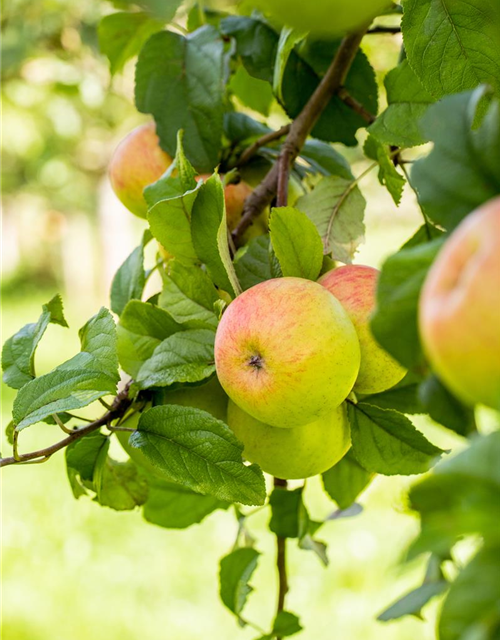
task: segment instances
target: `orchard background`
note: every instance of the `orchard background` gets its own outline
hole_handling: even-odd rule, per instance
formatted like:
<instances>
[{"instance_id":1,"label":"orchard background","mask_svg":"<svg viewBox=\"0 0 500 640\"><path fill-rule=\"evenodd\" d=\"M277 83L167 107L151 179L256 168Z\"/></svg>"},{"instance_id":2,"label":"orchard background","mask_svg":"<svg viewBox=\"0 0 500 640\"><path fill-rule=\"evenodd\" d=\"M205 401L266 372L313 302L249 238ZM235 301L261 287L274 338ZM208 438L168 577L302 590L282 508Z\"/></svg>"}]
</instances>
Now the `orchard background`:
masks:
<instances>
[{"instance_id":1,"label":"orchard background","mask_svg":"<svg viewBox=\"0 0 500 640\"><path fill-rule=\"evenodd\" d=\"M163 3L145 2L139 7L100 2L10 1L3 8L3 226L2 331L4 340L40 315L40 307L60 291L70 331L51 324L36 354L37 375L44 374L80 350L77 329L102 306L109 306L109 292L115 272L139 242L146 223L128 213L113 194L106 172L112 154L119 141L136 126L148 120L134 108L134 56L122 64L112 57L115 73L112 77L98 32L100 20L118 9L143 10L149 19L162 21ZM220 603L218 592L219 559L232 549L239 527L232 510L218 510L187 530L173 530L146 523L138 510L114 512L85 498L74 500L66 475L64 454L56 454L47 464L3 469L3 626L6 637L18 640L133 638L185 640L192 638L255 638L258 634L250 625L239 630L234 618ZM409 546L420 530L420 519L408 506L408 491L416 477L378 475L356 502L363 506L340 511L323 489L319 476L308 480L303 499L313 520L326 521L316 536L327 545L329 566L323 569L317 555L288 542L289 591L285 607L299 616L304 631L296 637L407 640L435 640L442 594L426 604L421 618L406 616L387 623L375 619L395 601L422 583L428 562L427 554L403 563ZM422 214L414 191L406 184L398 207L378 178L378 168L370 170L358 184L366 200L364 241L357 250L354 262L379 267L422 226ZM254 588L243 615L268 631L276 609L275 537L268 529L270 513L267 507L248 518L245 527L262 555L250 582ZM384 78L401 60L400 13L377 18L370 28L387 32L365 35L361 46L375 71L379 114L388 106ZM276 130L290 121L286 112L272 97L269 83L254 85L236 54L229 88L234 108ZM413 415L412 422L436 447L456 453L469 446L465 437L423 415ZM492 66L437 94L431 100L470 89L499 94L499 61L493 57ZM364 145L367 135L364 122L357 132L358 146L333 145L348 162L353 175L359 177L374 164ZM443 571L451 582L481 545L478 535L461 540L453 549L453 561L444 562ZM22 452L40 449L57 439L57 427L40 423L22 433ZM489 195L500 194L500 141L490 131L488 152L498 160ZM486 435L498 426L498 413L481 407L475 411L480 433ZM2 383L2 422L9 425L15 390ZM462 177L461 182L471 195L469 211L487 199ZM408 163L429 153L430 145L404 150L403 157ZM497 639L497 619L477 639ZM450 132L454 144L470 132L465 128ZM119 460L125 455L113 438L110 453ZM155 249L151 242L146 249L148 264L155 263ZM176 25L187 26L184 6L174 20ZM152 294L162 283L153 277L147 285ZM468 47L483 41L480 26ZM439 120L445 132L444 113L454 113L450 102ZM1 455L7 456L11 446L4 437ZM95 406L76 413L96 417ZM491 4L475 0L479 12ZM413 602L404 613L420 612Z\"/></svg>"}]
</instances>

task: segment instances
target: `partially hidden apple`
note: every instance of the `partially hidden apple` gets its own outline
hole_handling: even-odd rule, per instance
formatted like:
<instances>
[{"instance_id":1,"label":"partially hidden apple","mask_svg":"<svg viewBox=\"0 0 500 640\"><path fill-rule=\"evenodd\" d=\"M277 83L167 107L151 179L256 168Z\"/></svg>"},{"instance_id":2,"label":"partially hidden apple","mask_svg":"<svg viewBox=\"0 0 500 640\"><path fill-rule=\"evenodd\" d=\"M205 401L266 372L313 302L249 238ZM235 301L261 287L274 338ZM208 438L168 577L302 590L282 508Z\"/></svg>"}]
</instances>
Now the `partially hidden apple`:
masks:
<instances>
[{"instance_id":1,"label":"partially hidden apple","mask_svg":"<svg viewBox=\"0 0 500 640\"><path fill-rule=\"evenodd\" d=\"M228 408L228 424L244 447L243 455L246 460L258 464L265 472L282 479L298 479L310 477L324 472L337 463L345 454L350 446L350 431L344 404L331 411L323 417L309 424L289 429L272 427L255 419L230 400Z\"/></svg>"},{"instance_id":2,"label":"partially hidden apple","mask_svg":"<svg viewBox=\"0 0 500 640\"><path fill-rule=\"evenodd\" d=\"M170 391L163 389L155 394L153 404L172 404L193 407L208 412L219 420L227 421L228 398L215 376L206 384L194 387L185 387ZM116 431L117 436L123 448L134 462L148 472L158 476L164 477L161 471L154 465L150 461L139 448L132 447L129 443L130 432ZM140 413L136 413L123 423L123 427L136 429L140 418Z\"/></svg>"},{"instance_id":3,"label":"partially hidden apple","mask_svg":"<svg viewBox=\"0 0 500 640\"><path fill-rule=\"evenodd\" d=\"M121 202L135 215L142 218L147 218L147 204L143 196L143 191L145 187L155 182L162 176L172 163L172 158L161 149L156 131L155 124L151 122L137 127L123 139L115 151L110 163L109 170L110 181L114 191Z\"/></svg>"},{"instance_id":4,"label":"partially hidden apple","mask_svg":"<svg viewBox=\"0 0 500 640\"><path fill-rule=\"evenodd\" d=\"M465 218L448 238L428 273L419 301L419 327L424 350L435 372L456 396L472 406L478 402L500 411L500 196L479 208Z\"/></svg>"},{"instance_id":5,"label":"partially hidden apple","mask_svg":"<svg viewBox=\"0 0 500 640\"><path fill-rule=\"evenodd\" d=\"M216 333L215 348L215 360L218 379L229 397L245 411L262 422L277 427L290 428L310 423L326 415L340 405L351 391L358 373L360 361L359 342L353 324L337 299L318 283L293 277L266 280L249 289L232 301L224 313Z\"/></svg>"},{"instance_id":6,"label":"partially hidden apple","mask_svg":"<svg viewBox=\"0 0 500 640\"><path fill-rule=\"evenodd\" d=\"M354 386L354 391L363 394L373 394L387 390L399 382L406 375L406 370L395 360L377 343L370 329L370 318L376 304L376 288L379 271L371 267L362 265L347 265L333 269L322 276L318 281L340 301L353 323L358 335L361 353L361 362L358 376Z\"/></svg>"}]
</instances>

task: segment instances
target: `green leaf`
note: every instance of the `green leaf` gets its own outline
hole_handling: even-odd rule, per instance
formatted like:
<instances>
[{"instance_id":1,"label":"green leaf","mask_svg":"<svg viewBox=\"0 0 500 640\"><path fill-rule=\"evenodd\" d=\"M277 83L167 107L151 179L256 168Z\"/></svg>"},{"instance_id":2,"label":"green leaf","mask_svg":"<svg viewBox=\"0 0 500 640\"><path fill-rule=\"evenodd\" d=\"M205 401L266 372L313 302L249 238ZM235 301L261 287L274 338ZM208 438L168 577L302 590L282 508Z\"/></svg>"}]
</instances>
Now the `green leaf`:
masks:
<instances>
[{"instance_id":1,"label":"green leaf","mask_svg":"<svg viewBox=\"0 0 500 640\"><path fill-rule=\"evenodd\" d=\"M307 161L314 171L323 175L334 175L339 176L347 180L351 180L353 178L348 161L337 151L334 148L331 144L309 138L301 149L300 157Z\"/></svg>"},{"instance_id":2,"label":"green leaf","mask_svg":"<svg viewBox=\"0 0 500 640\"><path fill-rule=\"evenodd\" d=\"M405 416L394 411L380 408L361 402L356 405L348 404L348 415L351 427L352 449L354 455L360 464L368 471L385 475L408 475L422 473L428 470L443 451L430 443L413 425Z\"/></svg>"},{"instance_id":3,"label":"green leaf","mask_svg":"<svg viewBox=\"0 0 500 640\"><path fill-rule=\"evenodd\" d=\"M401 413L412 415L425 413L426 412L419 397L419 384L421 377L409 372L396 386L386 391L376 394L363 396L361 400L384 409L393 409Z\"/></svg>"},{"instance_id":4,"label":"green leaf","mask_svg":"<svg viewBox=\"0 0 500 640\"><path fill-rule=\"evenodd\" d=\"M260 553L256 550L248 547L237 549L221 559L220 566L220 596L222 601L229 610L239 617L243 610L248 596L253 588L248 584L256 568Z\"/></svg>"},{"instance_id":5,"label":"green leaf","mask_svg":"<svg viewBox=\"0 0 500 640\"><path fill-rule=\"evenodd\" d=\"M387 93L388 106L368 129L371 134L382 143L405 148L420 145L427 141L426 137L421 130L420 121L431 104L435 102L435 98L423 87L406 59L388 73L384 81Z\"/></svg>"},{"instance_id":6,"label":"green leaf","mask_svg":"<svg viewBox=\"0 0 500 640\"><path fill-rule=\"evenodd\" d=\"M418 328L418 303L420 291L428 271L443 242L440 238L425 244L404 248L387 259L383 265L378 281L377 292L377 305L371 320L371 329L377 341L396 359L408 369L421 367L423 363L423 357Z\"/></svg>"},{"instance_id":7,"label":"green leaf","mask_svg":"<svg viewBox=\"0 0 500 640\"><path fill-rule=\"evenodd\" d=\"M363 220L366 202L354 180L334 175L322 179L311 193L303 196L296 202L296 207L307 214L317 228L323 242L325 253L332 253L333 259L346 263L350 263L360 243L363 242L365 229Z\"/></svg>"},{"instance_id":8,"label":"green leaf","mask_svg":"<svg viewBox=\"0 0 500 640\"><path fill-rule=\"evenodd\" d=\"M132 300L126 306L121 316L117 329L117 348L120 365L125 372L135 378L144 362L151 357L156 347L164 340L179 331L183 331L185 327L175 321L167 311L150 303Z\"/></svg>"},{"instance_id":9,"label":"green leaf","mask_svg":"<svg viewBox=\"0 0 500 640\"><path fill-rule=\"evenodd\" d=\"M407 615L414 615L420 617L421 609L433 598L443 593L449 586L446 580L440 580L442 581L426 583L411 591L398 600L378 616L377 620L385 622L403 617Z\"/></svg>"},{"instance_id":10,"label":"green leaf","mask_svg":"<svg viewBox=\"0 0 500 640\"><path fill-rule=\"evenodd\" d=\"M237 97L243 105L268 117L273 100L273 93L269 84L261 80L250 75L243 66L239 66L235 74L232 76L228 86L231 93Z\"/></svg>"},{"instance_id":11,"label":"green leaf","mask_svg":"<svg viewBox=\"0 0 500 640\"><path fill-rule=\"evenodd\" d=\"M483 83L490 85L500 94L500 17L497 5L489 0L471 0L467 2L458 2L454 0L405 0L402 28L406 53L409 63L422 83L429 92L438 98L450 93L454 93L473 88Z\"/></svg>"},{"instance_id":12,"label":"green leaf","mask_svg":"<svg viewBox=\"0 0 500 640\"><path fill-rule=\"evenodd\" d=\"M235 256L234 265L235 271L241 286L244 291L259 283L272 278L269 250L270 244L269 236L266 234L252 239L250 242L239 249Z\"/></svg>"},{"instance_id":13,"label":"green leaf","mask_svg":"<svg viewBox=\"0 0 500 640\"><path fill-rule=\"evenodd\" d=\"M145 503L148 495L148 482L131 460L124 462L119 462L109 457L106 452L101 451L95 468L93 481L96 494L95 500L100 504L119 511L130 510Z\"/></svg>"},{"instance_id":14,"label":"green leaf","mask_svg":"<svg viewBox=\"0 0 500 640\"><path fill-rule=\"evenodd\" d=\"M177 131L184 129L184 146L187 157L199 172L211 172L218 162L221 143L223 111L222 105L223 93L223 46L217 31L212 27L206 26L185 37L173 32L166 31L153 35L141 50L136 69L135 99L138 110L144 113L150 113L154 116L161 145L172 157L175 153Z\"/></svg>"},{"instance_id":15,"label":"green leaf","mask_svg":"<svg viewBox=\"0 0 500 640\"><path fill-rule=\"evenodd\" d=\"M371 134L367 139L364 146L364 152L366 156L376 161L379 165L379 170L378 177L380 184L385 186L390 194L395 204L399 206L406 181L404 177L397 171L389 154L389 148L385 145L381 143L374 137Z\"/></svg>"},{"instance_id":16,"label":"green leaf","mask_svg":"<svg viewBox=\"0 0 500 640\"><path fill-rule=\"evenodd\" d=\"M79 331L82 352L89 353L92 357L92 368L96 371L100 371L115 379L118 381L120 377L118 371L117 341L116 328L115 323L110 313L106 308L102 307L99 312L88 321Z\"/></svg>"},{"instance_id":17,"label":"green leaf","mask_svg":"<svg viewBox=\"0 0 500 640\"><path fill-rule=\"evenodd\" d=\"M337 504L342 511L350 507L369 484L373 478L373 474L365 470L357 461L351 449L347 453L338 463L322 474L322 479L324 488L327 493Z\"/></svg>"},{"instance_id":18,"label":"green leaf","mask_svg":"<svg viewBox=\"0 0 500 640\"><path fill-rule=\"evenodd\" d=\"M419 387L419 397L425 412L429 414L432 419L462 436L466 436L476 431L476 429L473 409L465 406L458 399L454 397L435 375L430 375Z\"/></svg>"},{"instance_id":19,"label":"green leaf","mask_svg":"<svg viewBox=\"0 0 500 640\"><path fill-rule=\"evenodd\" d=\"M269 529L278 536L284 538L295 538L299 537L299 516L302 505L302 488L296 489L292 491L278 487L276 487L270 495L269 502L271 509L271 518L269 524Z\"/></svg>"},{"instance_id":20,"label":"green leaf","mask_svg":"<svg viewBox=\"0 0 500 640\"><path fill-rule=\"evenodd\" d=\"M199 494L181 485L150 476L148 480L149 486L149 494L143 508L143 515L146 521L165 528L178 529L183 529L200 522L211 513L217 509L227 509L230 504L213 497Z\"/></svg>"},{"instance_id":21,"label":"green leaf","mask_svg":"<svg viewBox=\"0 0 500 640\"><path fill-rule=\"evenodd\" d=\"M77 500L80 496L88 494L83 483L87 485L92 482L94 475L94 470L101 451L106 455L109 449L110 439L98 431L95 431L86 436L80 438L76 440L66 448L65 452L67 473L74 496Z\"/></svg>"},{"instance_id":22,"label":"green leaf","mask_svg":"<svg viewBox=\"0 0 500 640\"><path fill-rule=\"evenodd\" d=\"M241 291L229 253L226 216L223 185L219 176L215 173L200 187L198 195L193 207L191 220L193 244L200 260L206 265L212 279L216 284L228 293L238 295Z\"/></svg>"},{"instance_id":23,"label":"green leaf","mask_svg":"<svg viewBox=\"0 0 500 640\"><path fill-rule=\"evenodd\" d=\"M299 619L295 614L287 611L279 611L277 614L273 624L273 628L271 634L267 634L257 639L260 640L272 640L275 638L287 637L295 634L302 630Z\"/></svg>"},{"instance_id":24,"label":"green leaf","mask_svg":"<svg viewBox=\"0 0 500 640\"><path fill-rule=\"evenodd\" d=\"M64 317L62 303L60 296L56 295L46 304L42 308L42 313L37 322L26 325L6 341L2 350L2 357L3 381L12 388L19 389L35 377L35 365L34 361L36 349L49 323L58 324L64 327L68 326Z\"/></svg>"},{"instance_id":25,"label":"green leaf","mask_svg":"<svg viewBox=\"0 0 500 640\"><path fill-rule=\"evenodd\" d=\"M265 125L255 120L246 114L237 112L224 113L224 133L229 140L234 143L246 144L270 132L272 130Z\"/></svg>"},{"instance_id":26,"label":"green leaf","mask_svg":"<svg viewBox=\"0 0 500 640\"><path fill-rule=\"evenodd\" d=\"M112 3L119 8L130 8L130 6L136 5L166 23L171 21L174 17L179 7L183 4L183 0L112 0Z\"/></svg>"},{"instance_id":27,"label":"green leaf","mask_svg":"<svg viewBox=\"0 0 500 640\"><path fill-rule=\"evenodd\" d=\"M151 356L141 367L136 378L136 382L140 389L168 386L177 383L192 383L201 382L215 373L214 350L215 333L210 330L199 329L179 332L167 338L158 345Z\"/></svg>"},{"instance_id":28,"label":"green leaf","mask_svg":"<svg viewBox=\"0 0 500 640\"><path fill-rule=\"evenodd\" d=\"M167 310L175 321L190 328L209 328L216 329L219 321L214 311L214 306L219 299L218 293L208 275L199 268L186 266L174 260L169 262L166 274L162 272L163 282L163 290L159 299L159 305Z\"/></svg>"},{"instance_id":29,"label":"green leaf","mask_svg":"<svg viewBox=\"0 0 500 640\"><path fill-rule=\"evenodd\" d=\"M292 51L296 44L302 40L307 35L307 31L285 27L281 30L278 43L273 76L273 92L281 102L283 102L282 87L282 83L285 70L287 64Z\"/></svg>"},{"instance_id":30,"label":"green leaf","mask_svg":"<svg viewBox=\"0 0 500 640\"><path fill-rule=\"evenodd\" d=\"M474 125L477 104L485 92L481 89L474 92L447 97L429 109L422 122L422 127L428 138L434 142L433 150L428 156L417 161L412 167L410 177L411 183L416 189L420 205L431 220L448 230L452 230L468 214L478 206L500 193L500 103L494 99L479 128ZM441 126L445 120L446 127Z\"/></svg>"},{"instance_id":31,"label":"green leaf","mask_svg":"<svg viewBox=\"0 0 500 640\"><path fill-rule=\"evenodd\" d=\"M313 280L318 278L323 262L323 244L316 227L306 214L292 207L273 208L270 220L270 233L272 245L280 264L283 276L293 276Z\"/></svg>"},{"instance_id":32,"label":"green leaf","mask_svg":"<svg viewBox=\"0 0 500 640\"><path fill-rule=\"evenodd\" d=\"M122 70L126 62L137 55L150 36L163 28L163 24L142 12L120 12L105 16L101 19L98 29L100 51L108 57L112 75Z\"/></svg>"},{"instance_id":33,"label":"green leaf","mask_svg":"<svg viewBox=\"0 0 500 640\"><path fill-rule=\"evenodd\" d=\"M111 305L111 310L118 315L121 315L127 303L132 299L140 299L144 289L146 277L144 266L144 248L151 239L151 235L147 230L143 237L142 243L134 249L117 271L112 282L110 295Z\"/></svg>"},{"instance_id":34,"label":"green leaf","mask_svg":"<svg viewBox=\"0 0 500 640\"><path fill-rule=\"evenodd\" d=\"M263 505L266 495L263 474L256 465L245 466L241 458L243 447L237 440L229 427L206 412L188 407L172 405L154 407L142 413L137 430L130 438L130 444L139 448L158 469L164 473L167 478L200 493L214 496L221 500L252 505Z\"/></svg>"},{"instance_id":35,"label":"green leaf","mask_svg":"<svg viewBox=\"0 0 500 640\"><path fill-rule=\"evenodd\" d=\"M490 548L483 548L458 576L453 584L443 605L439 622L439 636L441 640L461 640L467 638L480 638L486 640L496 640L498 636L498 630L500 626L500 582L498 578L500 571L500 546Z\"/></svg>"}]
</instances>

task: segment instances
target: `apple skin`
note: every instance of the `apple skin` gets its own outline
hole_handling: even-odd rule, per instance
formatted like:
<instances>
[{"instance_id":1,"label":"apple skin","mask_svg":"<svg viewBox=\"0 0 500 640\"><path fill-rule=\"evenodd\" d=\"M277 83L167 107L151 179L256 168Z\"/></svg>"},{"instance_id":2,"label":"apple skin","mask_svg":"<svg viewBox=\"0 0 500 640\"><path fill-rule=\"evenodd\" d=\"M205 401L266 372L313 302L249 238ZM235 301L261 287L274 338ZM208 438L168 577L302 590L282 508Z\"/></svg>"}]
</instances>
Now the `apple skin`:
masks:
<instances>
[{"instance_id":1,"label":"apple skin","mask_svg":"<svg viewBox=\"0 0 500 640\"><path fill-rule=\"evenodd\" d=\"M218 378L229 397L245 411L265 424L285 428L297 427L318 420L339 406L351 391L358 373L360 361L359 342L353 325L339 301L319 284L305 279L287 277L268 280L252 287L236 298L225 311L218 328L215 341L215 359Z\"/></svg>"},{"instance_id":2,"label":"apple skin","mask_svg":"<svg viewBox=\"0 0 500 640\"><path fill-rule=\"evenodd\" d=\"M384 9L390 6L390 0L314 0L314 3L306 3L301 0L259 0L258 5L264 12L276 18L288 26L318 34L327 35L341 35L355 30L367 24Z\"/></svg>"},{"instance_id":3,"label":"apple skin","mask_svg":"<svg viewBox=\"0 0 500 640\"><path fill-rule=\"evenodd\" d=\"M172 158L160 148L154 122L150 122L136 128L123 139L116 149L110 162L109 171L110 182L115 193L124 206L135 215L142 218L147 218L147 204L143 196L143 191L145 187L155 182L162 176L172 163Z\"/></svg>"},{"instance_id":4,"label":"apple skin","mask_svg":"<svg viewBox=\"0 0 500 640\"><path fill-rule=\"evenodd\" d=\"M465 218L448 238L428 273L419 301L419 327L424 350L435 372L456 396L469 405L480 403L500 411L500 196L479 208Z\"/></svg>"},{"instance_id":5,"label":"apple skin","mask_svg":"<svg viewBox=\"0 0 500 640\"><path fill-rule=\"evenodd\" d=\"M372 394L384 391L394 386L405 376L406 370L395 360L377 343L370 329L370 318L376 303L376 288L379 271L371 267L362 265L346 265L332 270L323 275L318 282L326 288L340 301L353 323L358 335L361 353L361 362L358 376L354 386L354 391L363 394Z\"/></svg>"},{"instance_id":6,"label":"apple skin","mask_svg":"<svg viewBox=\"0 0 500 640\"><path fill-rule=\"evenodd\" d=\"M350 446L350 431L344 404L338 407L320 419L308 424L290 429L275 428L259 421L248 414L230 400L228 408L228 424L244 447L243 455L248 462L256 463L267 473L282 479L300 479L310 477L324 472L337 463L345 454Z\"/></svg>"},{"instance_id":7,"label":"apple skin","mask_svg":"<svg viewBox=\"0 0 500 640\"><path fill-rule=\"evenodd\" d=\"M201 386L180 388L172 391L162 390L155 394L154 405L171 404L194 407L206 411L219 420L226 422L227 418L228 398L215 376L207 383ZM151 474L164 478L164 474L150 462L140 449L133 447L129 444L130 432L117 431L116 434L121 445L135 463ZM120 426L136 429L140 418L140 413L135 413Z\"/></svg>"}]
</instances>

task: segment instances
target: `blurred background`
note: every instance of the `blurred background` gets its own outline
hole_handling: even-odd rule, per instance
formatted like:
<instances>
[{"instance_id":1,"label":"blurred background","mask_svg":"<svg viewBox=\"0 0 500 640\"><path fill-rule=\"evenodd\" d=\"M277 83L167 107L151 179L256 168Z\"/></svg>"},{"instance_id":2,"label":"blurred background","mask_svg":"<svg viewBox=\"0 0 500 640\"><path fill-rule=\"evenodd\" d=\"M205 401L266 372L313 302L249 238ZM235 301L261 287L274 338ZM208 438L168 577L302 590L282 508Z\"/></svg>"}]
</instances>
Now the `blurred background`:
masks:
<instances>
[{"instance_id":1,"label":"blurred background","mask_svg":"<svg viewBox=\"0 0 500 640\"><path fill-rule=\"evenodd\" d=\"M133 63L111 81L107 62L98 50L96 28L101 16L113 10L112 4L97 0L7 0L3 5L2 161L3 170L2 271L2 342L24 324L37 320L41 306L57 292L61 292L71 330L51 325L37 355L37 372L44 373L78 350L77 329L107 301L110 283L116 269L140 239L144 223L127 212L113 195L105 171L113 149L127 132L145 119L133 107ZM72 496L64 469L64 455L54 456L47 464L7 469L2 474L2 604L4 640L174 640L255 638L256 631L240 629L218 599L218 559L229 551L236 535L236 521L231 512L215 512L206 521L186 531L168 531L142 521L140 512L118 513ZM320 640L433 640L436 602L424 608L424 619L411 618L388 624L376 622L377 614L423 578L424 561L400 566L406 547L418 530L418 521L407 511L405 495L412 478L378 478L362 497L363 513L357 517L328 522L317 536L328 544L330 565L326 570L312 553L298 550L294 541L289 542L290 593L286 607L299 614L305 630L297 638ZM377 266L419 227L422 221L413 194L406 188L401 206L397 209L373 172L359 185L367 200L366 239L356 262ZM265 529L270 514L264 508L249 519L249 528L263 554L252 582L257 591L250 597L246 617L267 628L275 610L274 537ZM381 82L386 71L395 65L401 44L397 36L372 36L364 46ZM323 519L336 508L323 494L316 478L307 485L306 498L313 519ZM35 448L59 438L57 428L42 424L22 435L21 450ZM462 446L459 439L434 425L417 419L417 425L440 447ZM14 391L2 386L2 419L4 428L9 421ZM366 166L359 148L344 150L358 176ZM280 126L283 115L275 111L269 120L272 126ZM9 448L2 430L2 453Z\"/></svg>"}]
</instances>

